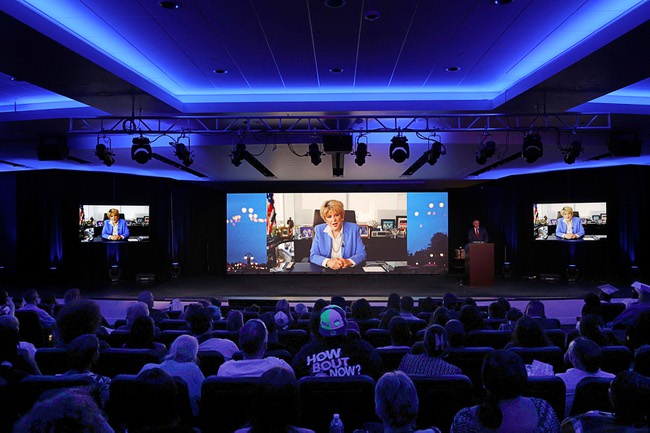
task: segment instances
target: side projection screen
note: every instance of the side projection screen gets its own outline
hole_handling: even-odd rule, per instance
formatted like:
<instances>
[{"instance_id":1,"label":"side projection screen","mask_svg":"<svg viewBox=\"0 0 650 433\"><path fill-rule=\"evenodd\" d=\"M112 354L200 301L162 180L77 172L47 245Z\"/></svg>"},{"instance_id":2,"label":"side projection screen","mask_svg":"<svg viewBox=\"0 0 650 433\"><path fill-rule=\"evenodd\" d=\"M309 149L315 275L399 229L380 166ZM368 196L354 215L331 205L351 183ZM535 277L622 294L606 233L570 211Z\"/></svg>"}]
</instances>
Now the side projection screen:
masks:
<instances>
[{"instance_id":1,"label":"side projection screen","mask_svg":"<svg viewBox=\"0 0 650 433\"><path fill-rule=\"evenodd\" d=\"M247 273L323 273L334 272L386 274L404 272L413 273L444 274L448 272L448 194L443 192L417 193L282 193L228 194L227 199L227 270L228 274ZM320 208L327 200L337 200L343 203L345 212L341 240L332 237L322 230L327 226L320 217ZM338 254L344 258L360 261L351 266L336 271L323 266L323 261Z\"/></svg>"}]
</instances>

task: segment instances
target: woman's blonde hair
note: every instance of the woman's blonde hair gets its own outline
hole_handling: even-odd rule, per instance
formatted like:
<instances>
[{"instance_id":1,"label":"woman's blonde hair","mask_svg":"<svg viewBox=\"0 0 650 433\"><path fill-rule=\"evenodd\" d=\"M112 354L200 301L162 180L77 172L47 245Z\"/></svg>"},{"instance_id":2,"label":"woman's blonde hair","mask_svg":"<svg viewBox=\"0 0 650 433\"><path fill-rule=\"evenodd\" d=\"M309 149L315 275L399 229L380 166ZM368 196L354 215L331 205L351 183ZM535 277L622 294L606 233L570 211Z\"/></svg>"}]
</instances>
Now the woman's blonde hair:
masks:
<instances>
[{"instance_id":1,"label":"woman's blonde hair","mask_svg":"<svg viewBox=\"0 0 650 433\"><path fill-rule=\"evenodd\" d=\"M326 200L323 204L320 209L320 213L322 220L326 220L327 215L331 213L340 213L343 218L345 213L344 206L342 202L337 200Z\"/></svg>"},{"instance_id":2,"label":"woman's blonde hair","mask_svg":"<svg viewBox=\"0 0 650 433\"><path fill-rule=\"evenodd\" d=\"M107 212L107 216L110 217L114 215L118 215L119 217L119 210L114 208L112 208Z\"/></svg>"},{"instance_id":3,"label":"woman's blonde hair","mask_svg":"<svg viewBox=\"0 0 650 433\"><path fill-rule=\"evenodd\" d=\"M573 216L573 211L572 207L568 206L566 206L562 208L562 214L568 213L569 214L572 216Z\"/></svg>"}]
</instances>

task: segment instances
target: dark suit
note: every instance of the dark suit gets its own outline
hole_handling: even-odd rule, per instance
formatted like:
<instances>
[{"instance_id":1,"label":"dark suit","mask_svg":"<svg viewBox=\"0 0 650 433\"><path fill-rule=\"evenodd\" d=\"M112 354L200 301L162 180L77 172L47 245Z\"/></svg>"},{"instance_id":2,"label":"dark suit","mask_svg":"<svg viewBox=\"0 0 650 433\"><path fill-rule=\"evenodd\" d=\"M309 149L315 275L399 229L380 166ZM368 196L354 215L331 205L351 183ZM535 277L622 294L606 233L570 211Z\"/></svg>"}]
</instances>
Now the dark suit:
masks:
<instances>
[{"instance_id":1,"label":"dark suit","mask_svg":"<svg viewBox=\"0 0 650 433\"><path fill-rule=\"evenodd\" d=\"M487 230L483 227L479 227L479 232L477 237L475 230L473 226L468 232L468 241L469 243L478 241L487 242L488 242L488 234Z\"/></svg>"}]
</instances>

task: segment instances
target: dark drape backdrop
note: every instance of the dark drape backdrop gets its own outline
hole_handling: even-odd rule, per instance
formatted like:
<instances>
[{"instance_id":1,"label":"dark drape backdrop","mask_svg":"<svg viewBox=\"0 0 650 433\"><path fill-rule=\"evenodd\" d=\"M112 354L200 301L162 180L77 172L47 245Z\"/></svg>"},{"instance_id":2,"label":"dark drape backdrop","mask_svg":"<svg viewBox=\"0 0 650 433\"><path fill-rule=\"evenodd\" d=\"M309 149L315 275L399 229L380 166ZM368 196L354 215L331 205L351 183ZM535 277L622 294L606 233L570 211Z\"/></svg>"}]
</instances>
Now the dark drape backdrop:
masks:
<instances>
[{"instance_id":1,"label":"dark drape backdrop","mask_svg":"<svg viewBox=\"0 0 650 433\"><path fill-rule=\"evenodd\" d=\"M404 183L358 184L332 182L304 183L281 183L257 182L252 189L250 184L204 184L128 175L51 170L1 174L0 190L6 207L0 230L3 242L0 252L0 270L4 278L27 276L35 279L55 276L72 281L106 280L108 267L116 262L122 268L123 278L133 278L140 274L152 274L159 278L169 278L171 262L180 262L182 275L225 274L225 197L228 192L255 192L356 191L429 191L427 184ZM639 265L642 279L648 275L644 265L650 262L650 236L647 229L650 186L650 168L640 165L597 169L564 171L511 177L462 188L449 189L449 253L466 244L468 230L476 217L488 230L495 247L495 271L499 276L504 259L513 263L515 276L536 277L544 273L562 274L568 263L578 263L582 277L607 280L629 278L630 265ZM535 241L533 235L533 203L596 202L607 201L608 223L608 241L586 242L565 247L566 243ZM150 205L151 242L122 244L110 250L105 244L80 243L78 237L79 204Z\"/></svg>"}]
</instances>

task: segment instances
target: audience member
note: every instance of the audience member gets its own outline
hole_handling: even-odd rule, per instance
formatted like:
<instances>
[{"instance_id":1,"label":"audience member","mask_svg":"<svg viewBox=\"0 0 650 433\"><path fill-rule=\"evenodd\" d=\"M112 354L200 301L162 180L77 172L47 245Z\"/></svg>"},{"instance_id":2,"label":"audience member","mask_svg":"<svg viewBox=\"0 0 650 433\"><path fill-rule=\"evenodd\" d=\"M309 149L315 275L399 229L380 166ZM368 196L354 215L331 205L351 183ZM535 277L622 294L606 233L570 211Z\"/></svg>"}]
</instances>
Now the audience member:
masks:
<instances>
[{"instance_id":1,"label":"audience member","mask_svg":"<svg viewBox=\"0 0 650 433\"><path fill-rule=\"evenodd\" d=\"M51 317L55 317L55 308L58 304L56 297L55 292L51 290L46 290L48 291L43 292L40 298L40 301L37 306L48 313Z\"/></svg>"},{"instance_id":2,"label":"audience member","mask_svg":"<svg viewBox=\"0 0 650 433\"><path fill-rule=\"evenodd\" d=\"M91 300L81 300L68 304L64 305L57 315L56 322L57 323L55 348L66 348L69 343L80 335L89 334L101 334L100 325L102 319L99 305L95 302ZM110 347L106 342L100 341L100 346L102 349Z\"/></svg>"},{"instance_id":3,"label":"audience member","mask_svg":"<svg viewBox=\"0 0 650 433\"><path fill-rule=\"evenodd\" d=\"M81 294L79 289L77 288L73 288L68 290L67 290L64 295L64 303L65 305L81 300Z\"/></svg>"},{"instance_id":4,"label":"audience member","mask_svg":"<svg viewBox=\"0 0 650 433\"><path fill-rule=\"evenodd\" d=\"M291 322L290 316L288 315L283 311L276 311L274 315L274 319L276 327L279 331L288 330Z\"/></svg>"},{"instance_id":5,"label":"audience member","mask_svg":"<svg viewBox=\"0 0 650 433\"><path fill-rule=\"evenodd\" d=\"M295 355L297 350L292 347L288 345L282 344L279 342L278 331L276 325L274 316L274 312L270 311L261 314L260 319L265 324L267 331L268 336L267 341L267 351L281 350L285 350L289 352L291 356Z\"/></svg>"},{"instance_id":6,"label":"audience member","mask_svg":"<svg viewBox=\"0 0 650 433\"><path fill-rule=\"evenodd\" d=\"M375 402L376 412L382 422L384 428L383 431L387 433L392 432L416 432L416 421L419 407L418 395L414 384L410 378L402 371L386 372L377 382L375 390ZM424 430L417 430L420 433L438 433L440 432L436 427Z\"/></svg>"},{"instance_id":7,"label":"audience member","mask_svg":"<svg viewBox=\"0 0 650 433\"><path fill-rule=\"evenodd\" d=\"M332 296L330 300L330 305L334 305L338 306L342 309L347 312L348 310L347 302L343 296Z\"/></svg>"},{"instance_id":8,"label":"audience member","mask_svg":"<svg viewBox=\"0 0 650 433\"><path fill-rule=\"evenodd\" d=\"M274 367L264 372L261 376L261 388L255 398L251 420L246 427L239 429L234 433L313 433L312 430L296 426L299 416L299 391L298 382L292 370L279 367Z\"/></svg>"},{"instance_id":9,"label":"audience member","mask_svg":"<svg viewBox=\"0 0 650 433\"><path fill-rule=\"evenodd\" d=\"M630 350L634 351L644 345L650 345L650 311L647 311L640 314L636 324L633 326L627 329L625 337L625 344Z\"/></svg>"},{"instance_id":10,"label":"audience member","mask_svg":"<svg viewBox=\"0 0 650 433\"><path fill-rule=\"evenodd\" d=\"M510 331L514 331L516 324L523 316L523 312L517 308L511 308L506 314L506 323L504 323L499 326L499 330Z\"/></svg>"},{"instance_id":11,"label":"audience member","mask_svg":"<svg viewBox=\"0 0 650 433\"><path fill-rule=\"evenodd\" d=\"M35 361L36 347L31 342L23 341L19 341L19 355L27 361L31 365L37 370ZM4 316L0 316L0 326L6 326L14 329L20 336L20 332L19 321L15 316L6 315Z\"/></svg>"},{"instance_id":12,"label":"audience member","mask_svg":"<svg viewBox=\"0 0 650 433\"><path fill-rule=\"evenodd\" d=\"M474 307L478 307L477 302L471 297L466 297L463 301L461 307L462 309L462 306L469 305Z\"/></svg>"},{"instance_id":13,"label":"audience member","mask_svg":"<svg viewBox=\"0 0 650 433\"><path fill-rule=\"evenodd\" d=\"M316 300L313 307L313 312L319 314L322 310L324 308L328 305L327 301L321 298L321 299Z\"/></svg>"},{"instance_id":14,"label":"audience member","mask_svg":"<svg viewBox=\"0 0 650 433\"><path fill-rule=\"evenodd\" d=\"M395 293L390 293L387 299L387 301L386 310L391 309L399 309L400 307L400 300L401 298L399 294Z\"/></svg>"},{"instance_id":15,"label":"audience member","mask_svg":"<svg viewBox=\"0 0 650 433\"><path fill-rule=\"evenodd\" d=\"M138 384L139 398L137 410L127 421L128 433L196 433L195 429L182 423L181 413L183 405L183 396L178 385L178 379L160 368L150 368L140 372L136 378Z\"/></svg>"},{"instance_id":16,"label":"audience member","mask_svg":"<svg viewBox=\"0 0 650 433\"><path fill-rule=\"evenodd\" d=\"M147 364L142 368L141 373L146 370L154 368L160 368L171 376L178 376L187 383L193 415L198 415L198 404L201 394L201 388L204 376L197 364L198 342L195 337L188 335L180 335L172 344L168 354L161 364Z\"/></svg>"},{"instance_id":17,"label":"audience member","mask_svg":"<svg viewBox=\"0 0 650 433\"><path fill-rule=\"evenodd\" d=\"M386 310L383 314L380 320L379 330L380 329L388 329L388 326L390 322L393 317L400 316L399 310L391 308L391 309Z\"/></svg>"},{"instance_id":18,"label":"audience member","mask_svg":"<svg viewBox=\"0 0 650 433\"><path fill-rule=\"evenodd\" d=\"M15 384L28 375L33 374L40 374L37 365L19 350L19 338L18 329L12 325L4 323L0 325L0 377L9 384Z\"/></svg>"},{"instance_id":19,"label":"audience member","mask_svg":"<svg viewBox=\"0 0 650 433\"><path fill-rule=\"evenodd\" d=\"M119 327L118 330L125 330L130 331L133 324L138 317L145 316L149 316L149 311L148 307L145 303L140 301L136 301L130 305L127 309L126 316L126 324ZM156 336L159 336L159 330Z\"/></svg>"},{"instance_id":20,"label":"audience member","mask_svg":"<svg viewBox=\"0 0 650 433\"><path fill-rule=\"evenodd\" d=\"M0 316L9 315L14 317L15 310L15 306L11 298L6 291L0 289Z\"/></svg>"},{"instance_id":21,"label":"audience member","mask_svg":"<svg viewBox=\"0 0 650 433\"><path fill-rule=\"evenodd\" d=\"M545 306L541 301L537 300L531 300L527 305L525 312L525 315L534 318L546 318L545 311Z\"/></svg>"},{"instance_id":22,"label":"audience member","mask_svg":"<svg viewBox=\"0 0 650 433\"><path fill-rule=\"evenodd\" d=\"M16 311L22 312L26 311L30 311L34 312L38 315L41 326L44 330L49 330L53 329L56 324L56 320L52 316L42 309L37 306L39 302L39 297L38 292L34 289L29 289L23 293L24 306Z\"/></svg>"},{"instance_id":23,"label":"audience member","mask_svg":"<svg viewBox=\"0 0 650 433\"><path fill-rule=\"evenodd\" d=\"M306 376L344 376L367 375L376 380L383 374L383 364L376 350L366 341L348 335L346 314L339 306L330 306L322 310L320 315L319 330L322 338L311 341L302 347L293 359L292 366L298 378Z\"/></svg>"},{"instance_id":24,"label":"audience member","mask_svg":"<svg viewBox=\"0 0 650 433\"><path fill-rule=\"evenodd\" d=\"M565 360L567 364L573 365L573 368L569 368L565 373L559 373L555 374L565 382L566 392L566 410L564 416L568 416L571 411L577 385L580 380L586 377L597 377L614 378L613 374L601 370L600 367L602 358L600 347L594 342L586 338L580 337L570 343L567 351L565 355Z\"/></svg>"},{"instance_id":25,"label":"audience member","mask_svg":"<svg viewBox=\"0 0 650 433\"><path fill-rule=\"evenodd\" d=\"M165 311L154 308L154 297L151 291L143 291L138 297L138 301L143 303L148 306L149 315L154 321L155 325L159 325L161 321L165 319L169 319L169 317Z\"/></svg>"},{"instance_id":26,"label":"audience member","mask_svg":"<svg viewBox=\"0 0 650 433\"><path fill-rule=\"evenodd\" d=\"M84 388L71 388L59 392L49 398L37 402L32 409L19 420L14 427L14 432L19 433L27 432L34 433L68 432L73 433L111 433L115 432L110 426L92 397Z\"/></svg>"},{"instance_id":27,"label":"audience member","mask_svg":"<svg viewBox=\"0 0 650 433\"><path fill-rule=\"evenodd\" d=\"M368 320L373 318L371 306L367 299L363 298L360 298L353 302L351 309L352 313L351 315L351 319L356 320Z\"/></svg>"},{"instance_id":28,"label":"audience member","mask_svg":"<svg viewBox=\"0 0 650 433\"><path fill-rule=\"evenodd\" d=\"M243 312L236 310L231 310L227 317L227 330L232 331L238 331L242 328L244 324L243 317Z\"/></svg>"},{"instance_id":29,"label":"audience member","mask_svg":"<svg viewBox=\"0 0 650 433\"><path fill-rule=\"evenodd\" d=\"M291 307L289 303L286 299L280 299L276 304L275 308L276 312L283 312L287 317L289 321L288 325L290 325L294 323L296 319L295 319L291 310Z\"/></svg>"},{"instance_id":30,"label":"audience member","mask_svg":"<svg viewBox=\"0 0 650 433\"><path fill-rule=\"evenodd\" d=\"M445 361L443 357L447 352L449 346L447 336L444 328L439 325L432 325L426 331L424 341L425 353L419 354L406 354L402 359L399 366L399 370L407 374L416 374L432 376L437 376L453 374L462 374L461 369Z\"/></svg>"},{"instance_id":31,"label":"audience member","mask_svg":"<svg viewBox=\"0 0 650 433\"><path fill-rule=\"evenodd\" d=\"M446 323L444 327L447 334L448 341L450 349L462 349L464 346L466 333L465 333L463 325L460 321L455 319L451 319Z\"/></svg>"},{"instance_id":32,"label":"audience member","mask_svg":"<svg viewBox=\"0 0 650 433\"><path fill-rule=\"evenodd\" d=\"M414 299L410 296L403 296L400 301L400 313L401 317L402 317L408 321L422 321L418 318L414 315Z\"/></svg>"},{"instance_id":33,"label":"audience member","mask_svg":"<svg viewBox=\"0 0 650 433\"><path fill-rule=\"evenodd\" d=\"M213 321L218 321L222 319L221 306L221 302L218 298L211 297L210 299L209 297L210 304L207 308L212 312L212 317Z\"/></svg>"},{"instance_id":34,"label":"audience member","mask_svg":"<svg viewBox=\"0 0 650 433\"><path fill-rule=\"evenodd\" d=\"M389 333L391 337L391 345L385 348L399 348L410 349L412 342L412 334L408 323L406 319L400 316L395 316L390 321L388 328Z\"/></svg>"},{"instance_id":35,"label":"audience member","mask_svg":"<svg viewBox=\"0 0 650 433\"><path fill-rule=\"evenodd\" d=\"M149 349L155 351L161 361L167 353L167 347L162 343L155 341L154 322L150 316L139 316L134 322L125 343L123 347L135 349Z\"/></svg>"},{"instance_id":36,"label":"audience member","mask_svg":"<svg viewBox=\"0 0 650 433\"><path fill-rule=\"evenodd\" d=\"M502 306L503 310L507 313L511 308L511 304L510 303L507 299L503 297L499 297L496 301L498 303Z\"/></svg>"},{"instance_id":37,"label":"audience member","mask_svg":"<svg viewBox=\"0 0 650 433\"><path fill-rule=\"evenodd\" d=\"M105 405L109 397L109 389L111 381L109 377L99 375L92 372L93 367L99 358L99 342L96 336L92 334L85 334L74 339L68 346L67 355L69 370L63 375L73 375L82 374L91 377L97 385L100 395L102 407Z\"/></svg>"},{"instance_id":38,"label":"audience member","mask_svg":"<svg viewBox=\"0 0 650 433\"><path fill-rule=\"evenodd\" d=\"M550 342L547 338L538 322L533 317L525 316L517 321L515 328L512 334L512 341L505 346L506 349L513 347L526 347L530 348L551 346Z\"/></svg>"},{"instance_id":39,"label":"audience member","mask_svg":"<svg viewBox=\"0 0 650 433\"><path fill-rule=\"evenodd\" d=\"M445 307L441 306L436 308L431 318L429 325L433 325L436 324L444 327L447 322L451 319L451 312ZM457 319L457 314L456 317Z\"/></svg>"},{"instance_id":40,"label":"audience member","mask_svg":"<svg viewBox=\"0 0 650 433\"><path fill-rule=\"evenodd\" d=\"M450 431L452 433L460 433L484 431L515 432L519 433L536 432L559 432L558 418L549 403L542 399L522 396L527 382L527 373L523 360L516 353L505 350L496 350L486 355L483 363L481 378L487 393L485 401L480 405L462 409L455 416Z\"/></svg>"},{"instance_id":41,"label":"audience member","mask_svg":"<svg viewBox=\"0 0 650 433\"><path fill-rule=\"evenodd\" d=\"M587 315L583 315L579 323L579 335L589 339L602 347L605 346L618 345L618 342L615 336L610 330L605 331L601 329L600 324L602 321L600 316L591 314Z\"/></svg>"},{"instance_id":42,"label":"audience member","mask_svg":"<svg viewBox=\"0 0 650 433\"><path fill-rule=\"evenodd\" d=\"M600 305L601 301L598 295L594 293L587 293L584 298L584 304L581 310L581 316L590 315L595 315L600 317L601 313L601 307Z\"/></svg>"},{"instance_id":43,"label":"audience member","mask_svg":"<svg viewBox=\"0 0 650 433\"><path fill-rule=\"evenodd\" d=\"M489 307L488 308L488 318L493 319L505 319L506 311L501 303L499 303L495 301L495 302L490 303Z\"/></svg>"},{"instance_id":44,"label":"audience member","mask_svg":"<svg viewBox=\"0 0 650 433\"><path fill-rule=\"evenodd\" d=\"M436 308L436 304L432 297L429 296L425 298L418 301L418 308L421 314L422 313L432 313L434 312Z\"/></svg>"},{"instance_id":45,"label":"audience member","mask_svg":"<svg viewBox=\"0 0 650 433\"><path fill-rule=\"evenodd\" d=\"M235 343L229 339L214 337L212 333L213 329L212 311L206 308L202 307L200 308L194 308L186 317L186 323L188 328L192 334L197 340L199 344L198 351L218 351L223 355L225 360L230 360L235 352L237 352L239 349Z\"/></svg>"},{"instance_id":46,"label":"audience member","mask_svg":"<svg viewBox=\"0 0 650 433\"><path fill-rule=\"evenodd\" d=\"M294 310L296 314L298 320L308 318L309 314L309 312L305 304L301 303L297 303L294 308Z\"/></svg>"},{"instance_id":47,"label":"audience member","mask_svg":"<svg viewBox=\"0 0 650 433\"><path fill-rule=\"evenodd\" d=\"M625 310L610 323L607 326L612 329L625 328L635 326L642 312L650 311L650 286L645 284L639 283L638 288L634 288L639 295L638 302L627 306Z\"/></svg>"},{"instance_id":48,"label":"audience member","mask_svg":"<svg viewBox=\"0 0 650 433\"><path fill-rule=\"evenodd\" d=\"M471 305L465 305L461 308L458 316L458 320L460 320L467 334L473 331L483 329L484 325L483 323L483 319L479 310L476 306L469 304Z\"/></svg>"},{"instance_id":49,"label":"audience member","mask_svg":"<svg viewBox=\"0 0 650 433\"><path fill-rule=\"evenodd\" d=\"M458 311L459 305L457 297L452 293L448 292L443 295L442 300L442 306L446 308L450 314L450 318L458 319Z\"/></svg>"},{"instance_id":50,"label":"audience member","mask_svg":"<svg viewBox=\"0 0 650 433\"><path fill-rule=\"evenodd\" d=\"M283 360L272 356L264 357L267 348L268 334L266 327L263 321L259 319L250 319L239 332L239 343L244 355L244 360L230 360L221 365L218 371L218 376L235 377L258 377L268 370L276 367L288 369L293 372L292 368Z\"/></svg>"},{"instance_id":51,"label":"audience member","mask_svg":"<svg viewBox=\"0 0 650 433\"><path fill-rule=\"evenodd\" d=\"M624 371L617 374L610 386L609 393L614 412L610 413L598 411L592 411L565 419L562 423L562 431L568 433L623 432L630 433L639 432L648 432L650 429L648 403L650 399L650 379L632 371Z\"/></svg>"}]
</instances>

